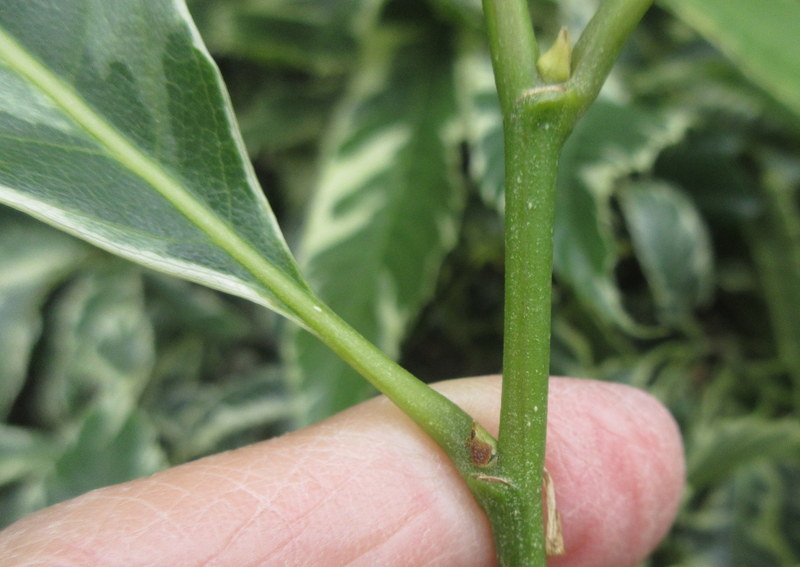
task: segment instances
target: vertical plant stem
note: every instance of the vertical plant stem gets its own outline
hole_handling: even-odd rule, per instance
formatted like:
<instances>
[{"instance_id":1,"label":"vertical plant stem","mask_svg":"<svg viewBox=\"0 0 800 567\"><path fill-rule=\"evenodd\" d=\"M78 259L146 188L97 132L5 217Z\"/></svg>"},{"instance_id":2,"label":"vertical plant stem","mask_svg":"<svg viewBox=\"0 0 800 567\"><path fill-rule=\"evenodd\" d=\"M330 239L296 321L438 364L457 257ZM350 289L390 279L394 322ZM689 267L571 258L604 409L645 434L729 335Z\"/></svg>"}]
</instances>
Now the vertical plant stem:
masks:
<instances>
[{"instance_id":1,"label":"vertical plant stem","mask_svg":"<svg viewBox=\"0 0 800 567\"><path fill-rule=\"evenodd\" d=\"M506 129L506 212L505 315L502 408L498 441L498 464L503 476L515 486L520 495L514 526L503 526L496 538L500 553L508 558L506 565L545 565L545 550L541 501L542 473L544 464L549 370L552 265L554 208L558 158L565 136L558 112L550 112L562 104L544 105L537 101L535 105L519 104L517 113ZM560 93L553 98L564 98Z\"/></svg>"},{"instance_id":2,"label":"vertical plant stem","mask_svg":"<svg viewBox=\"0 0 800 567\"><path fill-rule=\"evenodd\" d=\"M470 485L491 521L501 567L543 567L547 564L541 493L545 452L550 350L551 300L555 192L559 156L565 140L581 114L596 97L626 38L653 0L605 0L577 44L569 78L562 84L546 84L536 69L538 50L525 0L483 0L496 82L504 120L505 165L506 265L503 388L496 462L491 468L491 474L478 475L485 482Z\"/></svg>"},{"instance_id":3,"label":"vertical plant stem","mask_svg":"<svg viewBox=\"0 0 800 567\"><path fill-rule=\"evenodd\" d=\"M495 474L503 482L486 485L488 494L479 500L490 518L500 565L509 567L543 567L546 563L541 500L541 479L545 448L547 387L549 372L549 343L554 189L562 137L553 135L521 103L527 92L541 84L536 65L538 49L525 0L483 0L498 93L503 113L506 156L505 315L502 407L498 443L498 457Z\"/></svg>"},{"instance_id":4,"label":"vertical plant stem","mask_svg":"<svg viewBox=\"0 0 800 567\"><path fill-rule=\"evenodd\" d=\"M504 142L506 153L505 318L502 404L496 475L503 480L502 486L491 486L493 492L503 492L480 500L492 523L499 561L504 567L544 566L546 562L541 499L542 471L544 463L548 386L554 192L559 152L565 137L557 132L550 112L538 112L526 94L542 84L536 65L538 50L527 5L523 0L483 0L497 87L504 118Z\"/></svg>"},{"instance_id":5,"label":"vertical plant stem","mask_svg":"<svg viewBox=\"0 0 800 567\"><path fill-rule=\"evenodd\" d=\"M527 2L523 0L482 0L495 74L495 79L504 117L508 117L521 93L537 85L538 78L535 64L538 54L538 48L530 18Z\"/></svg>"}]
</instances>

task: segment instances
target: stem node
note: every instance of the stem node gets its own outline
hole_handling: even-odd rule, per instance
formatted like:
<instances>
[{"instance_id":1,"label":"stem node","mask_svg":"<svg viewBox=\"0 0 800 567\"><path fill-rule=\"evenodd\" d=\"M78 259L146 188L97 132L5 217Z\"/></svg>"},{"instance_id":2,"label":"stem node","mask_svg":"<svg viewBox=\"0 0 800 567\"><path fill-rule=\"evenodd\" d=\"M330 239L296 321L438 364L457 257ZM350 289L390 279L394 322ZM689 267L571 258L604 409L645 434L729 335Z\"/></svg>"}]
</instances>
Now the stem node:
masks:
<instances>
[{"instance_id":1,"label":"stem node","mask_svg":"<svg viewBox=\"0 0 800 567\"><path fill-rule=\"evenodd\" d=\"M476 422L473 421L469 439L466 444L470 455L470 462L477 467L482 468L487 467L494 463L496 456L496 441Z\"/></svg>"}]
</instances>

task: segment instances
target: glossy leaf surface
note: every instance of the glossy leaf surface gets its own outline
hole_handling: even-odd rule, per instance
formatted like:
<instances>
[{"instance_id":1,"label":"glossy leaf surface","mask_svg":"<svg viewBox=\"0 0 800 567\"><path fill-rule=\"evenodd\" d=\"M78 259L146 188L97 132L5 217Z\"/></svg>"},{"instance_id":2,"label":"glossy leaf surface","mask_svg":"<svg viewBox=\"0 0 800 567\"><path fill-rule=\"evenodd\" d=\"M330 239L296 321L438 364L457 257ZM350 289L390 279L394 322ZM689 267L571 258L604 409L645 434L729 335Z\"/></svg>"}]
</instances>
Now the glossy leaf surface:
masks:
<instances>
[{"instance_id":1,"label":"glossy leaf surface","mask_svg":"<svg viewBox=\"0 0 800 567\"><path fill-rule=\"evenodd\" d=\"M713 277L713 260L710 241L707 229L695 206L687 196L666 183L642 181L624 189L620 194L620 200L636 253L658 306L661 320L670 325L679 325L689 320L693 309L709 299Z\"/></svg>"},{"instance_id":2,"label":"glossy leaf surface","mask_svg":"<svg viewBox=\"0 0 800 567\"><path fill-rule=\"evenodd\" d=\"M133 261L259 302L291 316L291 311L281 304L254 273L253 263L271 264L290 284L305 288L246 157L219 74L197 34L182 2L166 0L137 3L120 1L96 3L71 0L56 3L7 0L0 11L0 195L0 200Z\"/></svg>"},{"instance_id":3,"label":"glossy leaf surface","mask_svg":"<svg viewBox=\"0 0 800 567\"><path fill-rule=\"evenodd\" d=\"M765 2L753 2L749 0L666 0L665 5L696 29L733 61L758 85L796 114L800 116L800 51L797 40L798 21L800 21L800 4L795 0L769 0Z\"/></svg>"}]
</instances>

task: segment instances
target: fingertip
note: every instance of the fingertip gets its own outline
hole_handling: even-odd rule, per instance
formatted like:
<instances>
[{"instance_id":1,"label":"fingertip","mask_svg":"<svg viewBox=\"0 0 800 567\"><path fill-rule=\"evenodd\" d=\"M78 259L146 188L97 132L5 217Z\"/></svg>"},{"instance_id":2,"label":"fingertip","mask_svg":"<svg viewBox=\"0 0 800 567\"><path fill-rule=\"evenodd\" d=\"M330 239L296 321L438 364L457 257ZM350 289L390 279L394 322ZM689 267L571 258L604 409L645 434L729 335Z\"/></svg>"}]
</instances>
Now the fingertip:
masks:
<instances>
[{"instance_id":1,"label":"fingertip","mask_svg":"<svg viewBox=\"0 0 800 567\"><path fill-rule=\"evenodd\" d=\"M653 397L643 391L624 385L586 380L554 379L551 383L547 465L555 482L559 509L562 518L567 555L553 560L552 565L560 567L583 565L618 567L635 565L652 552L669 529L675 517L684 485L685 468L682 441L677 425L667 409Z\"/></svg>"},{"instance_id":2,"label":"fingertip","mask_svg":"<svg viewBox=\"0 0 800 567\"><path fill-rule=\"evenodd\" d=\"M550 382L548 417L547 468L555 484L558 506L562 521L566 552L564 556L551 558L550 567L624 567L636 565L655 549L674 521L685 483L685 468L683 447L679 429L671 414L656 398L641 390L625 385L588 379L552 378ZM499 376L442 383L438 386L492 431L496 432L501 382Z\"/></svg>"},{"instance_id":3,"label":"fingertip","mask_svg":"<svg viewBox=\"0 0 800 567\"><path fill-rule=\"evenodd\" d=\"M31 565L24 557L48 558L37 564L69 564L68 557L79 558L71 564L112 566L198 564L236 565L255 564L487 565L493 554L487 521L445 457L421 431L385 400L373 400L308 430L189 464L134 483L108 488L40 513L0 536L0 556L16 550L22 559L9 565ZM678 429L666 409L652 397L633 388L588 380L552 379L550 390L548 468L555 483L567 554L550 564L560 566L622 567L635 565L656 546L674 518L683 485L683 453ZM437 386L490 429L497 430L500 382L496 377L455 381Z\"/></svg>"}]
</instances>

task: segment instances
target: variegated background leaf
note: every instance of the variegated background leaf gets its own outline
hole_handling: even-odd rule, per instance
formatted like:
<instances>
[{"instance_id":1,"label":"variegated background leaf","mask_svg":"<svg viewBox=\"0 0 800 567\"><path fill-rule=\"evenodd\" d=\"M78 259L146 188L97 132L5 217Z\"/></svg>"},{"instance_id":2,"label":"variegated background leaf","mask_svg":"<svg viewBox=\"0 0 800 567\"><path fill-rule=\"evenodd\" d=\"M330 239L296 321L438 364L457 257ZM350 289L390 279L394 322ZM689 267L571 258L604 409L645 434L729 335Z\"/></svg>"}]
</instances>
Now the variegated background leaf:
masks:
<instances>
[{"instance_id":1,"label":"variegated background leaf","mask_svg":"<svg viewBox=\"0 0 800 567\"><path fill-rule=\"evenodd\" d=\"M304 273L323 299L362 333L395 358L409 324L431 296L443 257L455 243L464 188L458 177L458 137L451 59L445 39L400 26L371 32L361 48L363 60L338 110L323 149L323 162L302 237L300 252ZM289 360L316 408L312 415L327 415L364 398L371 390L361 378L310 335L293 330L288 340Z\"/></svg>"}]
</instances>

